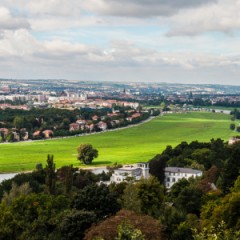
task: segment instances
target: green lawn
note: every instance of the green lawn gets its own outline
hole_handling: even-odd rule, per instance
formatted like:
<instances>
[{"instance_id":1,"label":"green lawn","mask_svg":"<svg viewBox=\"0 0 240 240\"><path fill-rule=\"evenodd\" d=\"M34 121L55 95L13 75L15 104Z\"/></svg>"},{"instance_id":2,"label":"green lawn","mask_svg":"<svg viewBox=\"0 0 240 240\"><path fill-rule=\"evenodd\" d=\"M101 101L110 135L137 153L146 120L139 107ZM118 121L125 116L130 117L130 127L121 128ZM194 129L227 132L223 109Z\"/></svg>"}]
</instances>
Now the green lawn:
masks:
<instances>
[{"instance_id":1,"label":"green lawn","mask_svg":"<svg viewBox=\"0 0 240 240\"><path fill-rule=\"evenodd\" d=\"M203 141L208 141L212 138L221 138L226 140L235 133L229 130L230 120L230 116L222 114L194 112L195 113L166 115L162 117L158 117L147 123L127 129L120 130L113 132L102 133L94 135L44 141L15 143L9 144L0 144L0 172L4 172L25 171L34 169L36 164L41 162L45 165L47 154L53 154L57 167L72 164L76 167L80 165L76 158L76 149L79 144L84 143L90 143L99 150L99 158L94 160L94 166L105 165L111 164L115 162L122 163L132 163L140 161L146 161L150 159L155 155L162 152L168 144L174 146L183 141L190 142L194 140Z\"/></svg>"}]
</instances>

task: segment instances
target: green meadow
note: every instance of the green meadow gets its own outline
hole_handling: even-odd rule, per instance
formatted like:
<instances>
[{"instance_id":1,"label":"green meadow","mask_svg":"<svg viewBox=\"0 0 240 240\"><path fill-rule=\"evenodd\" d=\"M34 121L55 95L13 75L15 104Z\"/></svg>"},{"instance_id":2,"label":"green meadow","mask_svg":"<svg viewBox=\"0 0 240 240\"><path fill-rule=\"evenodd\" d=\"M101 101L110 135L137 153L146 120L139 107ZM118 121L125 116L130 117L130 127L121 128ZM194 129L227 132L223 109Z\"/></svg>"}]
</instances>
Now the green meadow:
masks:
<instances>
[{"instance_id":1,"label":"green meadow","mask_svg":"<svg viewBox=\"0 0 240 240\"><path fill-rule=\"evenodd\" d=\"M212 138L221 138L226 141L230 136L236 134L232 131L230 131L229 126L231 122L230 116L218 113L214 113L192 112L193 113L167 115L158 117L146 123L129 128L110 132L70 138L41 141L13 143L9 144L0 144L0 172L9 172L26 171L34 169L37 163L41 163L45 165L48 154L53 154L57 167L73 164L75 166L82 166L76 158L77 153L76 148L83 143L89 143L99 150L99 157L93 161L92 166L110 165L116 162L124 164L127 163L133 163L141 161L147 161L164 150L167 145L175 146L182 141L190 142L195 140L202 141L208 141Z\"/></svg>"}]
</instances>

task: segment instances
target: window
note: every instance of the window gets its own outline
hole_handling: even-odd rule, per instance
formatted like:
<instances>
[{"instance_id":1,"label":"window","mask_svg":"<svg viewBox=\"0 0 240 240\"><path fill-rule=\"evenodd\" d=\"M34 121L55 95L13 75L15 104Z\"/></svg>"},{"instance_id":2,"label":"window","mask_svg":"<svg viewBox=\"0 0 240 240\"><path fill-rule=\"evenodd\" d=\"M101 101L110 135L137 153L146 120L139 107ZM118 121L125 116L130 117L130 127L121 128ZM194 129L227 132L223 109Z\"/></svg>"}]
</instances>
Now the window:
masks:
<instances>
[{"instance_id":1,"label":"window","mask_svg":"<svg viewBox=\"0 0 240 240\"><path fill-rule=\"evenodd\" d=\"M170 182L170 178L168 176L167 181L168 182Z\"/></svg>"},{"instance_id":2,"label":"window","mask_svg":"<svg viewBox=\"0 0 240 240\"><path fill-rule=\"evenodd\" d=\"M172 182L175 182L176 181L175 178L172 178Z\"/></svg>"}]
</instances>

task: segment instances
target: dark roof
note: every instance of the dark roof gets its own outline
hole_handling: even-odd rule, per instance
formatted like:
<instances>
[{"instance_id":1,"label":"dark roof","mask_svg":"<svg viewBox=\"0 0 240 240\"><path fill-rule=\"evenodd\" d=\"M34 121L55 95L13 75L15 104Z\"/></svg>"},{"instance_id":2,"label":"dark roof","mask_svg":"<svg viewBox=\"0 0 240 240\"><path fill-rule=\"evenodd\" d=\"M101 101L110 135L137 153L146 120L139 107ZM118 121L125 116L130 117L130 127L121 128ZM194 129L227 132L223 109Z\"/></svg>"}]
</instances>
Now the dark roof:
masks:
<instances>
[{"instance_id":1,"label":"dark roof","mask_svg":"<svg viewBox=\"0 0 240 240\"><path fill-rule=\"evenodd\" d=\"M166 167L165 170L165 172L178 173L182 173L197 174L202 173L202 171L194 169L189 168L185 168L171 167Z\"/></svg>"}]
</instances>

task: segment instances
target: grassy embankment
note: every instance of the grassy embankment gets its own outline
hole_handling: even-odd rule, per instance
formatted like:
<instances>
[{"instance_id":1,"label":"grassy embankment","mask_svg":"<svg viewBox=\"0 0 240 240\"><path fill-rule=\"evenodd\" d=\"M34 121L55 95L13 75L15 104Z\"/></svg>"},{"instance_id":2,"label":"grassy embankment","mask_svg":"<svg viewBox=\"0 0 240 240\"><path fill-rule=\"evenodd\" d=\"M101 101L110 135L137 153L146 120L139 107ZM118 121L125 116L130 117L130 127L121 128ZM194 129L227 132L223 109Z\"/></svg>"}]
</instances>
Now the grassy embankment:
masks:
<instances>
[{"instance_id":1,"label":"grassy embankment","mask_svg":"<svg viewBox=\"0 0 240 240\"><path fill-rule=\"evenodd\" d=\"M57 167L73 164L75 166L80 166L79 162L76 158L76 150L77 146L83 143L90 143L99 150L99 157L93 161L93 166L108 165L115 162L122 163L132 163L140 161L146 161L150 159L155 155L162 152L168 144L174 146L183 141L190 142L194 140L203 141L208 141L212 138L220 138L227 140L232 135L236 135L234 132L229 130L230 120L230 116L222 114L212 113L205 113L195 112L194 113L167 115L162 117L158 117L147 123L127 129L87 136L75 137L71 138L32 142L24 142L9 144L0 144L0 172L8 172L25 171L34 169L37 163L41 163L45 166L47 154L53 154Z\"/></svg>"}]
</instances>

